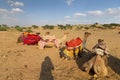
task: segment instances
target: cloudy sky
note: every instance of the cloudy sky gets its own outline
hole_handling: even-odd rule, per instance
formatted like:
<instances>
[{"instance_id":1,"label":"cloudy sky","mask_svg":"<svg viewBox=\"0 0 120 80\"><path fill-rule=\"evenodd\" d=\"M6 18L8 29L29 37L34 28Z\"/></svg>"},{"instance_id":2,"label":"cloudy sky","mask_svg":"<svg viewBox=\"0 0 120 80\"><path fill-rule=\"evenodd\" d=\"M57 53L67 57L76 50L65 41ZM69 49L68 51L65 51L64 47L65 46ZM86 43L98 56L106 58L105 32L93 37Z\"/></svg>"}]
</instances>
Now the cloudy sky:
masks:
<instances>
[{"instance_id":1,"label":"cloudy sky","mask_svg":"<svg viewBox=\"0 0 120 80\"><path fill-rule=\"evenodd\" d=\"M31 25L43 25L48 24L52 25L59 24L91 24L96 22L101 23L120 23L120 0L0 0L0 24L15 25L20 25L24 26Z\"/></svg>"}]
</instances>

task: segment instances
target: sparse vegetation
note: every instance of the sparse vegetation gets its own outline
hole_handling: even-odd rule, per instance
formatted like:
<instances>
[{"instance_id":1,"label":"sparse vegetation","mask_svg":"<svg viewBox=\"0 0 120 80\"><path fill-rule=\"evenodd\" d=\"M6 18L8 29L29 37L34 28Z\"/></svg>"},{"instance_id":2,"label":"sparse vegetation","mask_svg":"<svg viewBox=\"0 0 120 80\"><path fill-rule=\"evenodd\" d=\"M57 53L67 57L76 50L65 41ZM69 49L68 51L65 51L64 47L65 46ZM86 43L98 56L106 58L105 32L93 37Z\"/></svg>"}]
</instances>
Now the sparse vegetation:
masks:
<instances>
[{"instance_id":1,"label":"sparse vegetation","mask_svg":"<svg viewBox=\"0 0 120 80\"><path fill-rule=\"evenodd\" d=\"M34 31L30 30L32 29L28 29L24 32L29 32L29 33Z\"/></svg>"},{"instance_id":2,"label":"sparse vegetation","mask_svg":"<svg viewBox=\"0 0 120 80\"><path fill-rule=\"evenodd\" d=\"M0 31L7 31L9 28L7 25L3 24L1 25L0 26Z\"/></svg>"},{"instance_id":3,"label":"sparse vegetation","mask_svg":"<svg viewBox=\"0 0 120 80\"><path fill-rule=\"evenodd\" d=\"M40 27L36 25L32 25L32 27L35 29Z\"/></svg>"},{"instance_id":4,"label":"sparse vegetation","mask_svg":"<svg viewBox=\"0 0 120 80\"><path fill-rule=\"evenodd\" d=\"M58 29L65 30L66 30L66 26L62 25L59 25L58 23Z\"/></svg>"},{"instance_id":5,"label":"sparse vegetation","mask_svg":"<svg viewBox=\"0 0 120 80\"><path fill-rule=\"evenodd\" d=\"M73 26L69 25L71 24L62 25L58 24L58 29L65 30L69 29L72 30Z\"/></svg>"},{"instance_id":6,"label":"sparse vegetation","mask_svg":"<svg viewBox=\"0 0 120 80\"><path fill-rule=\"evenodd\" d=\"M120 27L120 24L115 23L105 24L100 24L96 22L96 23L89 25L76 25L75 30L79 30L83 28L87 30L90 29L94 28L103 29L115 29ZM0 31L14 30L12 29L14 29L21 32L24 31L33 32L32 29L36 29L40 27L36 25L32 25L31 27L22 27L18 25L14 26L16 27L12 26L10 27L5 24L1 24L3 25L0 25ZM58 29L63 30L68 30L66 29L72 30L73 29L73 25L67 24L65 25L59 24L57 25ZM48 29L52 29L51 30L55 28L55 26L53 25L46 25L44 26L41 27L45 30Z\"/></svg>"},{"instance_id":7,"label":"sparse vegetation","mask_svg":"<svg viewBox=\"0 0 120 80\"><path fill-rule=\"evenodd\" d=\"M89 27L84 27L84 29L88 30L89 29L91 28Z\"/></svg>"},{"instance_id":8,"label":"sparse vegetation","mask_svg":"<svg viewBox=\"0 0 120 80\"><path fill-rule=\"evenodd\" d=\"M91 28L95 28L96 26L96 24L94 24L90 25Z\"/></svg>"},{"instance_id":9,"label":"sparse vegetation","mask_svg":"<svg viewBox=\"0 0 120 80\"><path fill-rule=\"evenodd\" d=\"M0 31L6 31L8 30L4 27L1 27L0 25Z\"/></svg>"},{"instance_id":10,"label":"sparse vegetation","mask_svg":"<svg viewBox=\"0 0 120 80\"><path fill-rule=\"evenodd\" d=\"M45 30L46 29L54 29L54 26L52 25L46 25L44 26L41 27Z\"/></svg>"},{"instance_id":11,"label":"sparse vegetation","mask_svg":"<svg viewBox=\"0 0 120 80\"><path fill-rule=\"evenodd\" d=\"M83 26L78 26L75 28L75 30L79 30L83 28Z\"/></svg>"},{"instance_id":12,"label":"sparse vegetation","mask_svg":"<svg viewBox=\"0 0 120 80\"><path fill-rule=\"evenodd\" d=\"M16 30L22 32L23 31L23 27L21 27L17 25L15 27Z\"/></svg>"}]
</instances>

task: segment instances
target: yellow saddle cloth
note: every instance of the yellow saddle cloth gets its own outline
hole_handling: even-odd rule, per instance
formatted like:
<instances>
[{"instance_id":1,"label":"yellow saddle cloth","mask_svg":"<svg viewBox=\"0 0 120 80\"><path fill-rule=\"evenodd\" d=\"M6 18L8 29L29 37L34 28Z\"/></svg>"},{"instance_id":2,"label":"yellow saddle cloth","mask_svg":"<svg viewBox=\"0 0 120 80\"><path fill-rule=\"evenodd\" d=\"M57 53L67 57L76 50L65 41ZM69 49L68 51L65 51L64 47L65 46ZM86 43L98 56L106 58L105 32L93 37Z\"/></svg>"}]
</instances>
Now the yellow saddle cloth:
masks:
<instances>
[{"instance_id":1,"label":"yellow saddle cloth","mask_svg":"<svg viewBox=\"0 0 120 80\"><path fill-rule=\"evenodd\" d=\"M79 47L75 48L75 53L73 49L69 49L69 51L67 48L63 51L65 55L69 56L71 58L75 57L74 56L74 52L76 56L77 54L78 56L79 50L82 51L82 45Z\"/></svg>"}]
</instances>

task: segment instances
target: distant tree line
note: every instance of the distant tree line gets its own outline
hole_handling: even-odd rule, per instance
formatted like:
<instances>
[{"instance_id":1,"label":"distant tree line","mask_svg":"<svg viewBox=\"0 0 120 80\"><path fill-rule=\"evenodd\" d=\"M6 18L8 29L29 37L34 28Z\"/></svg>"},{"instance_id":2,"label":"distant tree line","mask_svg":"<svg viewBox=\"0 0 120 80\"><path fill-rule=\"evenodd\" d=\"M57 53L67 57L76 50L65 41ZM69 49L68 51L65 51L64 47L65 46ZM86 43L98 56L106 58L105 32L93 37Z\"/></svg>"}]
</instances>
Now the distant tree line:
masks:
<instances>
[{"instance_id":1,"label":"distant tree line","mask_svg":"<svg viewBox=\"0 0 120 80\"><path fill-rule=\"evenodd\" d=\"M55 28L55 27L61 30L69 30L67 29L72 30L74 26L75 30L79 30L83 28L87 30L88 29L95 28L108 29L113 29L117 27L120 27L120 24L115 23L105 24L100 24L96 22L96 23L89 25L77 25L65 24L67 25L58 24L57 26L51 25L46 25L42 26L43 30L50 29L51 30ZM5 24L1 24L0 27L0 31L7 31L13 29L17 31L24 32L22 31L32 32L32 29L38 29L39 27L40 26L34 25L33 25L29 27L23 27L18 25L14 26L10 27L12 26L8 26Z\"/></svg>"}]
</instances>

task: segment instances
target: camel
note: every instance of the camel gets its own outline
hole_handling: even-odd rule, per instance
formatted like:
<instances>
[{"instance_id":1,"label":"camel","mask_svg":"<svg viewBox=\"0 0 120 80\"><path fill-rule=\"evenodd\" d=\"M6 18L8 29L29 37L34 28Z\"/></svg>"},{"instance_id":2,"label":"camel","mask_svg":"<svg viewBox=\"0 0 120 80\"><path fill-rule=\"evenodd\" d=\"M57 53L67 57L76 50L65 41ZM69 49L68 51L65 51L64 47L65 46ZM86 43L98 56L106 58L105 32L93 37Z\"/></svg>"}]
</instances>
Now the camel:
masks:
<instances>
[{"instance_id":1,"label":"camel","mask_svg":"<svg viewBox=\"0 0 120 80\"><path fill-rule=\"evenodd\" d=\"M67 38L69 33L67 32L65 32L62 38L58 39L56 39L56 43L59 48L62 48L60 47L64 46L64 42Z\"/></svg>"},{"instance_id":2,"label":"camel","mask_svg":"<svg viewBox=\"0 0 120 80\"><path fill-rule=\"evenodd\" d=\"M96 75L100 77L100 76L103 77L108 75L108 73L105 61L104 60L100 55L95 55L95 56L90 59L90 60L83 64L83 67L86 72L89 73L91 69L93 70L95 74L93 75ZM105 55L105 57L106 57L106 56Z\"/></svg>"},{"instance_id":3,"label":"camel","mask_svg":"<svg viewBox=\"0 0 120 80\"><path fill-rule=\"evenodd\" d=\"M82 55L79 54L83 53L83 48L84 50L86 46L85 46L87 39L91 34L92 33L86 32L84 33L84 37L82 41L79 37L75 39L73 39L70 41L65 43L67 44L68 43L68 45L67 45L63 48L61 48L60 56L68 59L72 59L71 58L75 59L79 58L77 57ZM77 46L73 47L71 47L69 46L68 48L69 42L71 44L71 41L74 46L75 45ZM78 45L76 45L77 43ZM80 44L78 44L78 43L79 43ZM81 43L82 43L82 44L81 45Z\"/></svg>"},{"instance_id":4,"label":"camel","mask_svg":"<svg viewBox=\"0 0 120 80\"><path fill-rule=\"evenodd\" d=\"M89 50L86 48L86 44L88 37L92 34L88 32L86 32L85 31L83 40L82 45L79 46L79 47L68 50L67 50L66 46L60 53L60 55L61 55L65 58L66 58L70 59L72 54L72 57L76 58L77 60L76 55L78 57L80 51L80 54L84 52L81 52L85 49L86 50L90 52L88 53L95 54L92 58L85 63L83 65L84 70L85 70L88 74L90 70L93 69L93 70L97 76L107 76L108 73L106 65L107 65L107 54L105 55L100 55L96 53L91 53L93 52Z\"/></svg>"},{"instance_id":5,"label":"camel","mask_svg":"<svg viewBox=\"0 0 120 80\"><path fill-rule=\"evenodd\" d=\"M46 38L46 40L45 39L41 40L38 42L38 45L40 49L44 49L47 46L47 47L52 47L55 46L55 47L60 48L63 45L63 42L66 40L69 33L64 33L64 36L61 38L60 39L56 39L54 35L53 36L47 36L47 38L46 38L46 36L44 36ZM48 40L46 41L46 40ZM48 38L48 39L47 39Z\"/></svg>"},{"instance_id":6,"label":"camel","mask_svg":"<svg viewBox=\"0 0 120 80\"><path fill-rule=\"evenodd\" d=\"M107 51L106 46L103 42L105 41L101 39L98 39L98 43L93 47L93 51L95 51L95 52L91 54L95 54L89 61L83 64L83 67L86 72L89 73L90 70L92 69L94 72L96 76L103 76L101 77L106 76L107 76L108 73L107 68L107 61L108 51L107 53L106 49Z\"/></svg>"},{"instance_id":7,"label":"camel","mask_svg":"<svg viewBox=\"0 0 120 80\"><path fill-rule=\"evenodd\" d=\"M18 37L17 42L18 43L22 43L29 33L28 32L24 32Z\"/></svg>"}]
</instances>

